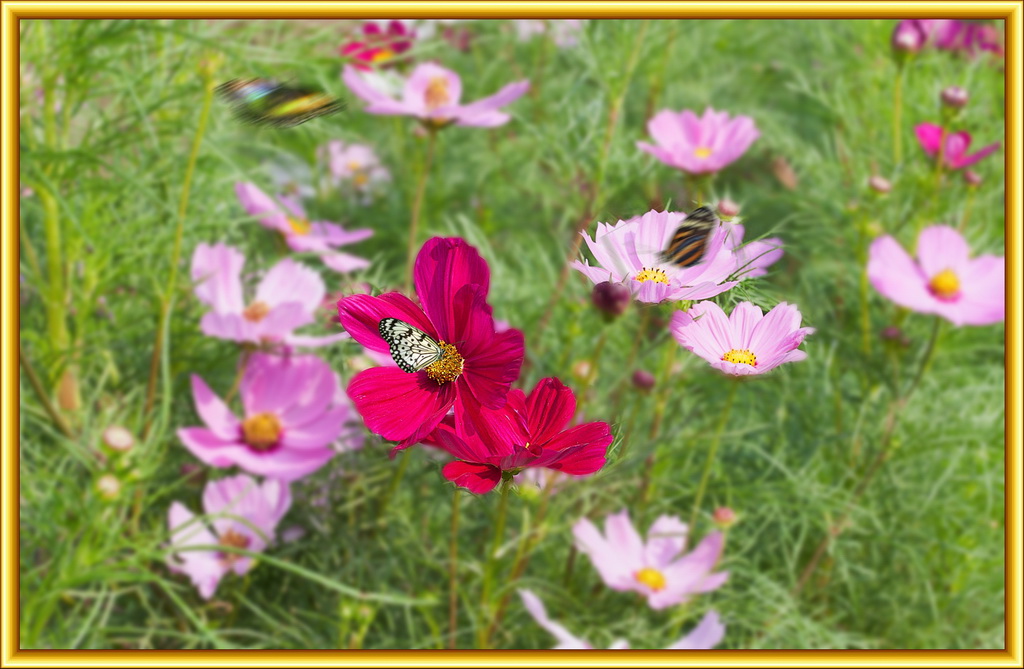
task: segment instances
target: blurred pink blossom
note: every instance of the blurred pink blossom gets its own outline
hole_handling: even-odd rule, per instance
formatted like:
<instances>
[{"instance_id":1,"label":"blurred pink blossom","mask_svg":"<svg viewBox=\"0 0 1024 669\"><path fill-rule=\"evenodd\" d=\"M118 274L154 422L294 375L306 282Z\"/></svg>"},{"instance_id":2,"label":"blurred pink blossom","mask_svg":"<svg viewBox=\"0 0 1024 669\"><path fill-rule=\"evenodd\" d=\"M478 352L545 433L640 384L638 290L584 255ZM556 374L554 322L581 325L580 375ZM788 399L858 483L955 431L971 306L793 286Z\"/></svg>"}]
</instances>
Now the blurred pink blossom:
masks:
<instances>
[{"instance_id":1,"label":"blurred pink blossom","mask_svg":"<svg viewBox=\"0 0 1024 669\"><path fill-rule=\"evenodd\" d=\"M398 20L391 20L383 27L372 20L362 26L362 39L350 41L338 49L340 54L355 60L354 67L363 70L370 70L372 66L387 66L396 62L396 57L410 49L416 36L415 32Z\"/></svg>"},{"instance_id":2,"label":"blurred pink blossom","mask_svg":"<svg viewBox=\"0 0 1024 669\"><path fill-rule=\"evenodd\" d=\"M329 171L331 184L336 187L342 184L350 185L357 192L367 195L391 180L390 172L382 165L371 147L363 144L345 144L338 140L333 140L321 147L321 154L325 157Z\"/></svg>"},{"instance_id":3,"label":"blurred pink blossom","mask_svg":"<svg viewBox=\"0 0 1024 669\"><path fill-rule=\"evenodd\" d=\"M892 236L882 236L874 241L869 250L867 272L872 285L883 295L897 304L921 313L938 315L958 326L967 325L986 325L1003 321L1005 316L1005 287L1004 256L986 255L971 258L968 244L957 230L949 226L937 225L923 229L918 237L916 262Z\"/></svg>"},{"instance_id":4,"label":"blurred pink blossom","mask_svg":"<svg viewBox=\"0 0 1024 669\"><path fill-rule=\"evenodd\" d=\"M678 113L664 109L649 120L647 128L656 145L638 141L637 147L649 153L665 164L691 174L704 174L717 172L741 157L760 135L752 118L745 116L732 117L726 112L717 112L709 107L701 118L688 109Z\"/></svg>"},{"instance_id":5,"label":"blurred pink blossom","mask_svg":"<svg viewBox=\"0 0 1024 669\"><path fill-rule=\"evenodd\" d=\"M942 154L943 166L953 169L960 169L974 164L998 150L1000 146L1000 141L986 146L972 154L966 154L971 142L971 134L965 131L951 132L947 131L945 137L945 149ZM923 123L915 126L915 131L918 141L926 154L933 157L937 155L942 144L943 130L941 126L929 123Z\"/></svg>"},{"instance_id":6,"label":"blurred pink blossom","mask_svg":"<svg viewBox=\"0 0 1024 669\"><path fill-rule=\"evenodd\" d=\"M376 87L354 67L346 66L343 73L343 79L355 95L369 103L365 111L372 114L414 116L432 127L439 128L451 124L463 126L492 127L504 125L511 117L498 109L520 98L529 89L529 82L525 80L509 84L493 95L466 105L460 104L463 83L456 73L433 63L418 64L404 84L401 98L396 99L387 92Z\"/></svg>"},{"instance_id":7,"label":"blurred pink blossom","mask_svg":"<svg viewBox=\"0 0 1024 669\"><path fill-rule=\"evenodd\" d=\"M778 238L771 238L756 240L743 244L745 229L742 224L732 224L729 235L725 243L725 247L732 251L735 259L735 275L744 279L764 276L767 272L766 268L778 261L783 256L782 241Z\"/></svg>"},{"instance_id":8,"label":"blurred pink blossom","mask_svg":"<svg viewBox=\"0 0 1024 669\"><path fill-rule=\"evenodd\" d=\"M254 559L238 553L191 550L181 550L193 546L222 546L238 548L260 553L273 541L276 527L292 503L288 483L269 478L261 484L243 473L230 477L208 483L203 494L203 506L206 516L199 519L180 502L173 502L168 513L168 523L171 536L171 549L181 551L168 557L168 566L173 572L186 574L204 599L209 599L214 593L221 579L231 571L243 576L251 567Z\"/></svg>"},{"instance_id":9,"label":"blurred pink blossom","mask_svg":"<svg viewBox=\"0 0 1024 669\"><path fill-rule=\"evenodd\" d=\"M577 19L555 20L512 20L519 42L529 41L534 37L545 33L550 34L555 45L561 48L566 48L574 46L578 43L578 34L582 30L584 21Z\"/></svg>"}]
</instances>

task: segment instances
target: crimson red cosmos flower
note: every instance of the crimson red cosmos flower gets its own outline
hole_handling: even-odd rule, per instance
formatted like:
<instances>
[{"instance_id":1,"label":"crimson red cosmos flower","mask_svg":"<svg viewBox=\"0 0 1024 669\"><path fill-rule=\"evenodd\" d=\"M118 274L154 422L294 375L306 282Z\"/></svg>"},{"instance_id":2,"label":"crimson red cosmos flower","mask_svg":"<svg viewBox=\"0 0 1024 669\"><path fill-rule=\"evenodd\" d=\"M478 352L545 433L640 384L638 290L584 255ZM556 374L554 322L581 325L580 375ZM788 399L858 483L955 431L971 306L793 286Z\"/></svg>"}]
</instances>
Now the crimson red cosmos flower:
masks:
<instances>
[{"instance_id":1,"label":"crimson red cosmos flower","mask_svg":"<svg viewBox=\"0 0 1024 669\"><path fill-rule=\"evenodd\" d=\"M457 402L457 410L478 414L482 408L499 409L504 406L511 383L518 378L524 355L523 334L514 328L496 334L491 308L486 301L489 285L489 268L475 248L459 238L432 238L421 249L414 265L415 288L423 309L398 291L375 296L360 294L341 299L338 303L340 321L356 342L373 351L388 353L390 348L378 331L381 319L389 317L400 319L433 337L445 351L445 357L417 373L407 373L396 367L376 367L359 372L350 382L347 392L369 429L387 439L400 442L396 450L411 446L430 434Z\"/></svg>"},{"instance_id":2,"label":"crimson red cosmos flower","mask_svg":"<svg viewBox=\"0 0 1024 669\"><path fill-rule=\"evenodd\" d=\"M517 389L509 391L505 406L498 410L481 409L478 413L465 415L457 411L454 417L446 417L428 439L429 443L450 453L459 460L446 464L442 471L447 479L478 494L486 493L495 487L505 471L512 475L525 468L544 467L577 476L592 474L604 466L606 450L613 440L609 425L603 422L592 422L565 429L575 414L576 402L572 390L555 378L541 379L529 396Z\"/></svg>"},{"instance_id":3,"label":"crimson red cosmos flower","mask_svg":"<svg viewBox=\"0 0 1024 669\"><path fill-rule=\"evenodd\" d=\"M364 25L362 30L364 37L364 41L353 41L345 44L339 48L340 55L352 57L356 60L355 67L361 70L370 71L372 65L388 64L399 54L403 53L412 47L412 41L415 37L415 32L407 28L399 20L392 20L388 23L386 33L377 23L371 22Z\"/></svg>"}]
</instances>

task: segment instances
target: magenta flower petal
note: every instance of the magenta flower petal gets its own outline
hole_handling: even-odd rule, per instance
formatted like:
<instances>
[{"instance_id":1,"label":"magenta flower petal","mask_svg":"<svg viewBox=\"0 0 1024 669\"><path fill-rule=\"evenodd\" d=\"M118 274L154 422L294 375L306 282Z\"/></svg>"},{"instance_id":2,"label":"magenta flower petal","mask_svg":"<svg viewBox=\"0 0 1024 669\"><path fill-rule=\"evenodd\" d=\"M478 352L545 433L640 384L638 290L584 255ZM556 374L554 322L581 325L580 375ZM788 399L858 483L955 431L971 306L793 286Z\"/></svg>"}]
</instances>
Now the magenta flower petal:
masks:
<instances>
[{"instance_id":1,"label":"magenta flower petal","mask_svg":"<svg viewBox=\"0 0 1024 669\"><path fill-rule=\"evenodd\" d=\"M484 494L492 490L501 480L501 470L493 465L473 464L456 460L445 465L441 470L445 478L459 486L464 487L474 494Z\"/></svg>"},{"instance_id":2,"label":"magenta flower petal","mask_svg":"<svg viewBox=\"0 0 1024 669\"><path fill-rule=\"evenodd\" d=\"M957 159L951 160L953 169L958 169L972 165L978 162L989 155L997 151L1001 146L1000 142L996 142L988 145L977 152L973 154L963 156Z\"/></svg>"},{"instance_id":3,"label":"magenta flower petal","mask_svg":"<svg viewBox=\"0 0 1024 669\"><path fill-rule=\"evenodd\" d=\"M500 408L504 403L505 397L512 382L518 379L524 356L524 339L521 331L513 329L494 334L489 348L475 351L473 359L467 359L463 376L459 378L479 404L488 408Z\"/></svg>"},{"instance_id":4,"label":"magenta flower petal","mask_svg":"<svg viewBox=\"0 0 1024 669\"><path fill-rule=\"evenodd\" d=\"M359 344L373 351L388 353L390 349L386 342L380 337L379 324L380 320L387 317L398 318L416 327L436 339L439 334L420 308L405 296L396 292L375 296L358 294L342 298L338 303L339 317L342 325Z\"/></svg>"},{"instance_id":5,"label":"magenta flower petal","mask_svg":"<svg viewBox=\"0 0 1024 669\"><path fill-rule=\"evenodd\" d=\"M489 289L489 269L475 248L458 238L434 238L426 242L417 256L414 268L415 293L423 298L423 310L431 322L435 324L439 337L451 342L457 330L456 325L452 322L455 318L452 307L455 302L455 295L466 285L478 285L485 300Z\"/></svg>"},{"instance_id":6,"label":"magenta flower petal","mask_svg":"<svg viewBox=\"0 0 1024 669\"><path fill-rule=\"evenodd\" d=\"M530 394L526 403L526 412L529 417L529 433L536 442L546 442L553 438L569 424L576 412L576 402L572 390L564 385L557 378L547 378L539 381Z\"/></svg>"},{"instance_id":7,"label":"magenta flower petal","mask_svg":"<svg viewBox=\"0 0 1024 669\"><path fill-rule=\"evenodd\" d=\"M430 433L438 424L455 402L456 391L453 383L439 385L421 373L409 374L395 367L379 367L365 370L356 375L349 384L347 393L369 429L389 440L403 441L417 434L420 439Z\"/></svg>"}]
</instances>

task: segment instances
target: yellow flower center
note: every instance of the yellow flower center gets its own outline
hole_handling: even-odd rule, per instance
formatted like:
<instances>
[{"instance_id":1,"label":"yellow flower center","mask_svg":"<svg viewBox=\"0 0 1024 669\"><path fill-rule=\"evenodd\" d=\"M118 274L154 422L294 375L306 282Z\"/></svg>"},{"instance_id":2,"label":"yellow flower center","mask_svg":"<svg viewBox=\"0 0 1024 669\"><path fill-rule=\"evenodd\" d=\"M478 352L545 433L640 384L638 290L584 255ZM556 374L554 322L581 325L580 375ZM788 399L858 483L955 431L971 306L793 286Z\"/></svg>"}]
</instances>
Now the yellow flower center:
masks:
<instances>
[{"instance_id":1,"label":"yellow flower center","mask_svg":"<svg viewBox=\"0 0 1024 669\"><path fill-rule=\"evenodd\" d=\"M268 450L277 444L281 436L282 428L280 421L277 416L271 413L260 413L247 417L242 424L243 439L253 450L264 451Z\"/></svg>"},{"instance_id":2,"label":"yellow flower center","mask_svg":"<svg viewBox=\"0 0 1024 669\"><path fill-rule=\"evenodd\" d=\"M931 291L938 299L946 301L954 300L960 296L960 283L958 278L954 272L949 269L945 269L933 277L930 282L929 287Z\"/></svg>"},{"instance_id":3,"label":"yellow flower center","mask_svg":"<svg viewBox=\"0 0 1024 669\"><path fill-rule=\"evenodd\" d=\"M224 534L219 537L218 544L222 546L245 549L250 545L250 538L229 528ZM233 566L237 562L246 556L237 553L229 552L224 553L220 553L219 557L222 563L229 567Z\"/></svg>"},{"instance_id":4,"label":"yellow flower center","mask_svg":"<svg viewBox=\"0 0 1024 669\"><path fill-rule=\"evenodd\" d=\"M439 76L430 79L425 92L425 102L428 110L433 110L449 104L451 100L450 95L448 78Z\"/></svg>"},{"instance_id":5,"label":"yellow flower center","mask_svg":"<svg viewBox=\"0 0 1024 669\"><path fill-rule=\"evenodd\" d=\"M354 174L353 178L353 182L357 187L361 187L367 184L369 179L367 174L363 171L359 171Z\"/></svg>"},{"instance_id":6,"label":"yellow flower center","mask_svg":"<svg viewBox=\"0 0 1024 669\"><path fill-rule=\"evenodd\" d=\"M462 373L464 364L464 359L458 352L456 347L441 340L438 345L444 350L444 354L442 358L428 366L425 370L427 376L440 385L453 381Z\"/></svg>"},{"instance_id":7,"label":"yellow flower center","mask_svg":"<svg viewBox=\"0 0 1024 669\"><path fill-rule=\"evenodd\" d=\"M732 349L722 356L723 361L746 364L752 366L756 366L757 363L755 354L747 349L737 350L739 349Z\"/></svg>"},{"instance_id":8,"label":"yellow flower center","mask_svg":"<svg viewBox=\"0 0 1024 669\"><path fill-rule=\"evenodd\" d=\"M663 270L655 268L650 269L645 268L634 277L634 279L640 282L652 281L668 285L670 281L667 273Z\"/></svg>"},{"instance_id":9,"label":"yellow flower center","mask_svg":"<svg viewBox=\"0 0 1024 669\"><path fill-rule=\"evenodd\" d=\"M695 149L694 154L697 158L702 158L700 159L708 158L712 153L712 149L708 147L699 147Z\"/></svg>"},{"instance_id":10,"label":"yellow flower center","mask_svg":"<svg viewBox=\"0 0 1024 669\"><path fill-rule=\"evenodd\" d=\"M268 315L271 310L270 306L264 302L260 301L255 301L243 310L242 315L247 321L254 322L259 322Z\"/></svg>"},{"instance_id":11,"label":"yellow flower center","mask_svg":"<svg viewBox=\"0 0 1024 669\"><path fill-rule=\"evenodd\" d=\"M375 53L371 57L371 62L380 62L392 58L395 54L389 49L384 48Z\"/></svg>"},{"instance_id":12,"label":"yellow flower center","mask_svg":"<svg viewBox=\"0 0 1024 669\"><path fill-rule=\"evenodd\" d=\"M355 171L359 169L361 165L358 161L352 160L347 163L347 166L350 170Z\"/></svg>"},{"instance_id":13,"label":"yellow flower center","mask_svg":"<svg viewBox=\"0 0 1024 669\"><path fill-rule=\"evenodd\" d=\"M311 226L308 220L304 219L298 219L289 217L288 220L289 225L294 233L298 235L305 235L310 233Z\"/></svg>"},{"instance_id":14,"label":"yellow flower center","mask_svg":"<svg viewBox=\"0 0 1024 669\"><path fill-rule=\"evenodd\" d=\"M634 573L634 577L637 582L647 586L653 591L657 592L665 588L667 584L665 576L661 571L650 567L646 567Z\"/></svg>"}]
</instances>

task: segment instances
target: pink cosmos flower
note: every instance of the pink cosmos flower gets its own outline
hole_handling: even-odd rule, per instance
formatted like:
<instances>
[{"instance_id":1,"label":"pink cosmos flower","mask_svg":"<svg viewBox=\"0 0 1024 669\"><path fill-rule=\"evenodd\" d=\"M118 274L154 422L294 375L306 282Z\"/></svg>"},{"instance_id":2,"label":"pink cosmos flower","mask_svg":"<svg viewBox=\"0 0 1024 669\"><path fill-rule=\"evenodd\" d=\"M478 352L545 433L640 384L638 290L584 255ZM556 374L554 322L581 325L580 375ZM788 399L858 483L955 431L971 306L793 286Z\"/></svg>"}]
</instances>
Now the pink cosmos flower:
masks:
<instances>
[{"instance_id":1,"label":"pink cosmos flower","mask_svg":"<svg viewBox=\"0 0 1024 669\"><path fill-rule=\"evenodd\" d=\"M518 41L523 42L531 40L537 35L550 33L553 41L560 49L575 46L578 42L578 35L583 27L583 21L578 19L569 19L567 20L513 20L512 22L516 30Z\"/></svg>"},{"instance_id":2,"label":"pink cosmos flower","mask_svg":"<svg viewBox=\"0 0 1024 669\"><path fill-rule=\"evenodd\" d=\"M593 649L592 645L583 639L572 634L562 625L550 619L541 600L531 590L522 589L518 591L525 607L538 624L555 637L559 644L552 649L579 650ZM722 641L725 629L716 611L709 611L691 632L667 648L669 650L709 650ZM626 640L618 639L607 649L629 649L630 645Z\"/></svg>"},{"instance_id":3,"label":"pink cosmos flower","mask_svg":"<svg viewBox=\"0 0 1024 669\"><path fill-rule=\"evenodd\" d=\"M715 303L705 301L692 306L687 312L677 311L670 320L670 331L680 345L708 361L712 367L732 376L741 376L762 374L784 363L806 359L806 352L797 349L805 337L814 332L814 328L800 328L801 314L795 305L780 303L766 314L750 302L737 304L730 317Z\"/></svg>"},{"instance_id":4,"label":"pink cosmos flower","mask_svg":"<svg viewBox=\"0 0 1024 669\"><path fill-rule=\"evenodd\" d=\"M393 292L377 296L353 295L338 301L340 322L353 338L365 348L382 353L389 352L388 343L380 336L379 323L385 317L397 318L421 330L439 342L446 354L443 359L416 373L408 373L390 366L367 369L357 374L348 386L348 393L369 429L387 439L400 442L398 449L411 446L430 434L454 405L478 415L481 408L499 409L504 405L511 383L518 378L524 355L523 334L514 328L497 334L491 308L486 301L489 285L489 268L475 248L458 238L432 238L421 248L414 265L415 288L422 309L402 294Z\"/></svg>"},{"instance_id":5,"label":"pink cosmos flower","mask_svg":"<svg viewBox=\"0 0 1024 669\"><path fill-rule=\"evenodd\" d=\"M511 117L498 109L520 98L529 89L529 82L525 80L507 85L494 95L466 105L460 104L462 89L461 79L456 73L433 63L422 63L417 66L405 82L401 99L395 99L385 92L375 87L352 66L346 66L343 73L343 79L355 95L370 104L365 110L370 114L412 116L435 128L453 124L462 126L493 127L505 124Z\"/></svg>"},{"instance_id":6,"label":"pink cosmos flower","mask_svg":"<svg viewBox=\"0 0 1024 669\"><path fill-rule=\"evenodd\" d=\"M611 225L600 222L593 240L586 232L581 233L597 263L592 268L587 261L574 261L572 267L579 271L595 284L606 281L621 282L630 289L635 299L649 303L683 300L702 300L724 292L739 282L726 280L737 269L736 258L726 244L729 231L724 225L713 232L708 248L701 262L686 268L681 268L663 259L663 253L686 214L674 212L652 212Z\"/></svg>"},{"instance_id":7,"label":"pink cosmos flower","mask_svg":"<svg viewBox=\"0 0 1024 669\"><path fill-rule=\"evenodd\" d=\"M331 183L335 186L345 183L350 184L357 191L365 194L385 183L390 182L391 176L388 170L383 166L370 146L361 144L346 145L340 141L333 140L323 147L331 177Z\"/></svg>"},{"instance_id":8,"label":"pink cosmos flower","mask_svg":"<svg viewBox=\"0 0 1024 669\"><path fill-rule=\"evenodd\" d=\"M998 150L1000 146L1000 141L986 146L973 154L966 155L971 142L971 134L965 131L946 132L945 149L942 157L944 166L953 169L960 169L974 164ZM915 126L915 132L920 145L927 155L936 156L941 146L943 130L941 126L929 123L923 123Z\"/></svg>"},{"instance_id":9,"label":"pink cosmos flower","mask_svg":"<svg viewBox=\"0 0 1024 669\"><path fill-rule=\"evenodd\" d=\"M566 429L575 414L576 403L573 391L554 378L547 378L540 381L528 397L519 388L509 391L506 404L498 411L481 408L468 416L458 413L442 421L430 436L430 442L458 459L442 468L444 477L476 494L488 493L500 482L504 472L515 473L522 469L542 467L577 476L592 474L605 465L605 451L613 440L609 425L603 422L590 422Z\"/></svg>"},{"instance_id":10,"label":"pink cosmos flower","mask_svg":"<svg viewBox=\"0 0 1024 669\"><path fill-rule=\"evenodd\" d=\"M240 385L240 394L245 416L240 421L198 375L192 375L192 389L197 412L207 427L179 428L178 435L182 442L198 459L213 467L237 466L251 473L293 481L316 471L336 454L333 445L353 417L350 405L346 403L337 377L328 364L313 356L277 357L255 353L249 360Z\"/></svg>"},{"instance_id":11,"label":"pink cosmos flower","mask_svg":"<svg viewBox=\"0 0 1024 669\"><path fill-rule=\"evenodd\" d=\"M765 275L768 267L783 257L782 242L780 238L770 238L752 241L744 245L743 240L745 232L744 226L740 224L732 224L729 235L724 246L733 252L736 265L734 272L736 276L744 278L753 278Z\"/></svg>"},{"instance_id":12,"label":"pink cosmos flower","mask_svg":"<svg viewBox=\"0 0 1024 669\"><path fill-rule=\"evenodd\" d=\"M168 557L168 566L173 572L186 574L204 599L209 599L214 593L221 579L231 571L239 575L245 574L252 566L252 558L238 553L191 550L181 550L191 546L223 546L261 552L273 541L276 527L289 508L292 500L288 484L274 479L267 479L261 485L244 473L206 484L203 496L204 519L199 519L180 502L173 502L168 513L168 523L171 536L171 549L181 551Z\"/></svg>"},{"instance_id":13,"label":"pink cosmos flower","mask_svg":"<svg viewBox=\"0 0 1024 669\"><path fill-rule=\"evenodd\" d=\"M961 52L973 57L979 51L988 51L1000 57L1004 54L998 29L990 25L952 19L915 19L900 21L894 29L892 40L894 47L906 51L917 51L928 44L942 50Z\"/></svg>"},{"instance_id":14,"label":"pink cosmos flower","mask_svg":"<svg viewBox=\"0 0 1024 669\"><path fill-rule=\"evenodd\" d=\"M338 224L329 222L310 222L304 210L298 202L286 196L279 196L280 206L252 183L240 182L236 184L236 193L243 206L249 214L260 219L262 225L283 235L289 247L294 251L320 253L321 260L330 268L338 272L349 272L369 267L370 262L362 258L335 250L335 248L361 241L373 235L373 230L364 228L348 231Z\"/></svg>"},{"instance_id":15,"label":"pink cosmos flower","mask_svg":"<svg viewBox=\"0 0 1024 669\"><path fill-rule=\"evenodd\" d=\"M717 172L741 157L760 135L752 118L745 116L731 118L727 112L715 112L710 106L699 119L690 109L678 113L665 109L648 121L647 128L656 145L638 141L637 147L649 153L665 164L691 174L704 174Z\"/></svg>"},{"instance_id":16,"label":"pink cosmos flower","mask_svg":"<svg viewBox=\"0 0 1024 669\"><path fill-rule=\"evenodd\" d=\"M645 543L630 521L628 510L607 516L604 536L588 519L582 519L574 525L573 531L579 550L587 554L607 586L618 591L635 591L646 597L650 606L657 610L687 602L692 595L712 591L724 584L728 577L728 572L712 572L721 555L724 545L722 533L718 532L710 533L690 552L683 555L688 529L678 517L662 515L651 526Z\"/></svg>"},{"instance_id":17,"label":"pink cosmos flower","mask_svg":"<svg viewBox=\"0 0 1024 669\"><path fill-rule=\"evenodd\" d=\"M352 41L339 48L340 54L356 60L355 67L361 70L370 70L372 66L386 66L396 62L396 56L409 50L416 35L415 31L408 28L399 20L392 20L387 23L386 30L375 22L368 22L362 27L363 41Z\"/></svg>"},{"instance_id":18,"label":"pink cosmos flower","mask_svg":"<svg viewBox=\"0 0 1024 669\"><path fill-rule=\"evenodd\" d=\"M881 236L870 246L867 272L872 285L883 295L897 304L921 313L938 315L957 325L985 325L1003 321L1005 316L1005 277L1003 256L984 255L971 259L969 247L960 233L951 226L938 225L922 229L917 242L917 260L912 259L892 236Z\"/></svg>"},{"instance_id":19,"label":"pink cosmos flower","mask_svg":"<svg viewBox=\"0 0 1024 669\"><path fill-rule=\"evenodd\" d=\"M299 263L287 258L279 262L267 272L258 284L254 298L247 305L240 275L246 259L240 251L224 244L209 245L200 243L193 254L191 270L196 298L213 309L204 315L200 323L201 330L208 336L246 343L263 344L274 342L292 346L314 347L328 345L349 337L345 332L322 337L295 334L294 330L312 322L325 293L324 283L319 274Z\"/></svg>"}]
</instances>

